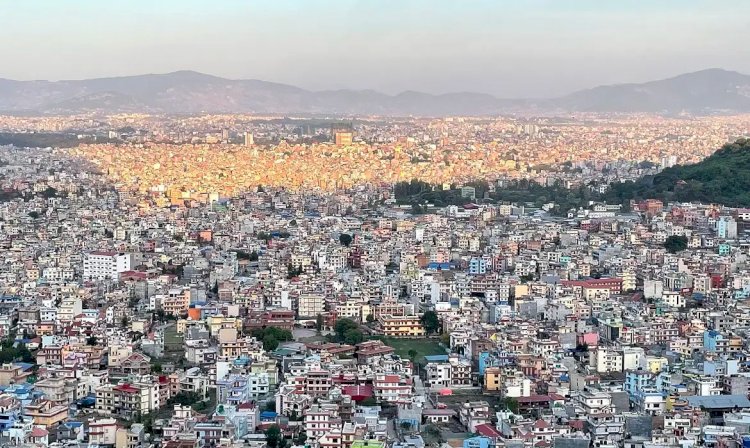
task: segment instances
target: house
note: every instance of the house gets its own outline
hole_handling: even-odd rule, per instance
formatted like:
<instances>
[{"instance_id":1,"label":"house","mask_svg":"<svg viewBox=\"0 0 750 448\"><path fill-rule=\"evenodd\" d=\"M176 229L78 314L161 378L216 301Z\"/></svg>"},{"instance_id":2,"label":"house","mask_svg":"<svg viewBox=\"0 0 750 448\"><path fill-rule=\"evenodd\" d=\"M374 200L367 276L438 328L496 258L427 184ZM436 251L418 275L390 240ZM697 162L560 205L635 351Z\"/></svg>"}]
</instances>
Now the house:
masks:
<instances>
[{"instance_id":1,"label":"house","mask_svg":"<svg viewBox=\"0 0 750 448\"><path fill-rule=\"evenodd\" d=\"M449 409L423 409L422 415L424 423L429 424L446 424L450 422L452 418L456 416L455 410Z\"/></svg>"}]
</instances>

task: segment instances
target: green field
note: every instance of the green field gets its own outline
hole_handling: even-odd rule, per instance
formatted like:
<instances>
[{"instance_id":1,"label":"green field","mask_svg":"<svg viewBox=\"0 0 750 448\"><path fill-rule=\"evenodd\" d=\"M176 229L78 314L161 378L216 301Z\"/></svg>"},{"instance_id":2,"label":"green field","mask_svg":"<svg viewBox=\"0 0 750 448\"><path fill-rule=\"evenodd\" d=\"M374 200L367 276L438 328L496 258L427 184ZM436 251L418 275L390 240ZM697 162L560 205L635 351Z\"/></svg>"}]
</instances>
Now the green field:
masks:
<instances>
[{"instance_id":1,"label":"green field","mask_svg":"<svg viewBox=\"0 0 750 448\"><path fill-rule=\"evenodd\" d=\"M184 339L183 335L178 334L175 326L174 325L165 329L164 334L164 340L165 346L170 347L165 350L172 351L182 351Z\"/></svg>"},{"instance_id":2,"label":"green field","mask_svg":"<svg viewBox=\"0 0 750 448\"><path fill-rule=\"evenodd\" d=\"M165 362L179 362L184 359L185 350L184 345L184 336L177 333L176 326L172 325L164 330L164 355L163 357Z\"/></svg>"},{"instance_id":3,"label":"green field","mask_svg":"<svg viewBox=\"0 0 750 448\"><path fill-rule=\"evenodd\" d=\"M409 353L412 349L417 352L416 359L411 360L417 363L425 363L423 356L434 355L446 355L446 349L440 345L440 340L435 338L407 339L382 337L381 339L385 344L394 348L396 354L402 357L411 359Z\"/></svg>"}]
</instances>

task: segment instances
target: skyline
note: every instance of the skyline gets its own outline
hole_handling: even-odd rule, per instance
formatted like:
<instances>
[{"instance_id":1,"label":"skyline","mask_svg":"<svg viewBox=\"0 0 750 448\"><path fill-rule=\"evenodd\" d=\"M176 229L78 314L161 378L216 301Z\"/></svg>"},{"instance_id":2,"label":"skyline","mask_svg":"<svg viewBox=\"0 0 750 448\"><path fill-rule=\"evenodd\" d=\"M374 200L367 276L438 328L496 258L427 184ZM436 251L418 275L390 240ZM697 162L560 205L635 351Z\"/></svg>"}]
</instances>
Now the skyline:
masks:
<instances>
[{"instance_id":1,"label":"skyline","mask_svg":"<svg viewBox=\"0 0 750 448\"><path fill-rule=\"evenodd\" d=\"M557 2L539 1L523 3L475 1L461 4L416 2L375 2L287 1L266 5L228 0L217 5L169 1L153 4L143 1L129 2L128 8L88 1L62 5L44 0L0 6L0 14L10 19L0 36L15 43L0 49L0 57L13 62L0 71L0 78L23 80L81 79L191 70L231 79L256 79L294 85L309 90L370 89L390 94L413 90L436 94L452 92L475 91L506 98L557 96L600 85L650 81L714 67L750 73L750 50L741 45L740 26L743 11L750 12L750 6L731 1L665 1L653 6L644 1L602 5L591 1Z\"/></svg>"}]
</instances>

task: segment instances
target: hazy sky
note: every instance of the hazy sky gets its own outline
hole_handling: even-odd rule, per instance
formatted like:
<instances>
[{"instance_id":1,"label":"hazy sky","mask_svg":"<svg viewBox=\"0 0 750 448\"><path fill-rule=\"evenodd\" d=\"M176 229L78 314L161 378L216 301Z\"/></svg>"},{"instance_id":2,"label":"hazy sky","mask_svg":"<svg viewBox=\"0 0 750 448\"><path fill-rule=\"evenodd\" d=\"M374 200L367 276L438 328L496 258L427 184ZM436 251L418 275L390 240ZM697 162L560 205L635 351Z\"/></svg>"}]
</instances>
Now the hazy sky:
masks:
<instances>
[{"instance_id":1,"label":"hazy sky","mask_svg":"<svg viewBox=\"0 0 750 448\"><path fill-rule=\"evenodd\" d=\"M719 67L750 73L750 0L735 0L383 0L0 0L0 77L15 79L70 79L164 72L189 69L231 78L251 78L287 83L310 89L369 88L390 93L412 90L440 93L452 91L478 91L508 97L556 95L601 84L645 81L706 68Z\"/></svg>"}]
</instances>

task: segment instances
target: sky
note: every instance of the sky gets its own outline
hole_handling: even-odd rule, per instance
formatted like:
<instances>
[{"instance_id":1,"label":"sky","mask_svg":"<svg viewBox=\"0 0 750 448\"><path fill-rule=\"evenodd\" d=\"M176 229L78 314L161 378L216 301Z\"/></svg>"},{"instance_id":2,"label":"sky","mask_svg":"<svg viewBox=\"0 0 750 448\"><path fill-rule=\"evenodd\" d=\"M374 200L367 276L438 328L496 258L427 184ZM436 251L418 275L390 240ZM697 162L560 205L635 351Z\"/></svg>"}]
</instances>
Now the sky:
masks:
<instances>
[{"instance_id":1,"label":"sky","mask_svg":"<svg viewBox=\"0 0 750 448\"><path fill-rule=\"evenodd\" d=\"M501 97L551 97L598 85L661 79L687 72L716 67L750 73L750 30L748 23L750 0L279 0L0 0L0 79L78 79L190 70L236 79L257 79L290 84L313 90L344 89L372 89L392 94L407 90L435 93L470 91L488 93Z\"/></svg>"}]
</instances>

